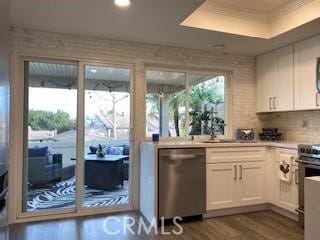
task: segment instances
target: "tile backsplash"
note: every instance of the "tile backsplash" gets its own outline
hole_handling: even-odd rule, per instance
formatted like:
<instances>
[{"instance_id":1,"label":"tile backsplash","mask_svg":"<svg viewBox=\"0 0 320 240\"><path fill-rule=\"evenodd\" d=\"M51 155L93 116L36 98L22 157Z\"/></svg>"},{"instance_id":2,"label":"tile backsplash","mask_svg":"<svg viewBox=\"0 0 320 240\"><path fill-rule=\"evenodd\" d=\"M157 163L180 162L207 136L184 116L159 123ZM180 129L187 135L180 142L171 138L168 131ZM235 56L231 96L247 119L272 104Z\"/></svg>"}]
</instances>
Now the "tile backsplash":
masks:
<instances>
[{"instance_id":1,"label":"tile backsplash","mask_svg":"<svg viewBox=\"0 0 320 240\"><path fill-rule=\"evenodd\" d=\"M295 112L270 113L258 114L258 116L262 127L269 127L278 128L278 131L282 133L282 138L283 140L303 142L320 143L320 111L299 111Z\"/></svg>"}]
</instances>

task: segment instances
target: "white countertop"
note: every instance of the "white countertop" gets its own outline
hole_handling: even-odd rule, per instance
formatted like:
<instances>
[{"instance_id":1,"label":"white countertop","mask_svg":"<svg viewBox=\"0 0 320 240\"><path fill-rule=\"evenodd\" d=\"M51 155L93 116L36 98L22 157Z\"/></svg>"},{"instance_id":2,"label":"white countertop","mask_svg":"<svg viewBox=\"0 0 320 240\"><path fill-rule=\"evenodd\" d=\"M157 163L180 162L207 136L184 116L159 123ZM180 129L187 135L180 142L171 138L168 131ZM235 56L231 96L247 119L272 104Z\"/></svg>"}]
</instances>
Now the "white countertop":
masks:
<instances>
[{"instance_id":1,"label":"white countertop","mask_svg":"<svg viewBox=\"0 0 320 240\"><path fill-rule=\"evenodd\" d=\"M230 143L204 143L196 140L192 141L176 141L168 140L166 141L160 141L157 143L155 143L155 145L158 149L171 148L192 148L196 147L199 148L220 147L255 147L253 146L260 147L276 147L293 149L297 149L298 144L302 144L298 142L283 141L277 142L257 141L259 142L238 143L240 142ZM150 144L154 144L151 141Z\"/></svg>"},{"instance_id":2,"label":"white countertop","mask_svg":"<svg viewBox=\"0 0 320 240\"><path fill-rule=\"evenodd\" d=\"M311 181L319 182L320 184L320 176L316 176L312 177L307 177L306 179L310 180Z\"/></svg>"}]
</instances>

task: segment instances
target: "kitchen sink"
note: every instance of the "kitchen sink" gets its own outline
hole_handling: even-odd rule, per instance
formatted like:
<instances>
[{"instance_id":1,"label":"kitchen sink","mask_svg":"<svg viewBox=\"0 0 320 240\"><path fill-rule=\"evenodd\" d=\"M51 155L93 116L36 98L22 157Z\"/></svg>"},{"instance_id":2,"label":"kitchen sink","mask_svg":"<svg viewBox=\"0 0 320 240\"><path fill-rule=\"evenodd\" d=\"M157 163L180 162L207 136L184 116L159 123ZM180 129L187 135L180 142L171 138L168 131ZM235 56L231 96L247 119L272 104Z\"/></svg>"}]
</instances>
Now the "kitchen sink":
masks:
<instances>
[{"instance_id":1,"label":"kitchen sink","mask_svg":"<svg viewBox=\"0 0 320 240\"><path fill-rule=\"evenodd\" d=\"M210 140L200 141L203 143L236 143L239 141L232 139L213 139L215 140Z\"/></svg>"},{"instance_id":2,"label":"kitchen sink","mask_svg":"<svg viewBox=\"0 0 320 240\"><path fill-rule=\"evenodd\" d=\"M259 141L251 140L243 140L227 139L216 139L214 140L209 140L199 141L202 143L256 143Z\"/></svg>"}]
</instances>

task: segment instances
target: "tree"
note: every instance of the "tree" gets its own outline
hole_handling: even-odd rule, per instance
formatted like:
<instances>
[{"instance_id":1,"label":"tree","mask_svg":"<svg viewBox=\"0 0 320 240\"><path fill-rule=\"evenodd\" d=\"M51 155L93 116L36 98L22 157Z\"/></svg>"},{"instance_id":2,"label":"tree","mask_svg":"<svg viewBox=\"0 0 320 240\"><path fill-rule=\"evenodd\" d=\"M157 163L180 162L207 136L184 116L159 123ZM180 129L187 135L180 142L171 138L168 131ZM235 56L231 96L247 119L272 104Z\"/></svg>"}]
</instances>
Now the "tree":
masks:
<instances>
[{"instance_id":1,"label":"tree","mask_svg":"<svg viewBox=\"0 0 320 240\"><path fill-rule=\"evenodd\" d=\"M220 81L216 78L212 78L194 85L190 87L189 101L190 105L190 121L191 129L190 134L194 135L205 134L209 133L209 113L208 111L212 109L202 109L204 104L208 103L212 103L216 106L219 104L224 102L224 82ZM173 120L176 136L181 136L181 133L184 127L184 123L181 121L183 113L179 113L179 108L185 104L187 95L185 91L181 91L171 95L170 102L169 117ZM147 100L151 107L148 116L153 117L158 116L159 112L159 94L148 94ZM221 121L222 119L218 120Z\"/></svg>"},{"instance_id":2,"label":"tree","mask_svg":"<svg viewBox=\"0 0 320 240\"><path fill-rule=\"evenodd\" d=\"M180 131L179 120L180 116L179 111L179 106L181 106L185 101L185 95L186 97L185 91L182 91L177 94L172 95L169 106L170 108L170 115L172 116L176 133L176 136L179 137L180 135Z\"/></svg>"},{"instance_id":3,"label":"tree","mask_svg":"<svg viewBox=\"0 0 320 240\"><path fill-rule=\"evenodd\" d=\"M51 130L49 131L57 130L58 133L61 133L76 128L76 123L75 119L71 119L70 114L59 109L57 112L38 110L31 110L33 109L29 110L28 119L28 125L34 130Z\"/></svg>"}]
</instances>

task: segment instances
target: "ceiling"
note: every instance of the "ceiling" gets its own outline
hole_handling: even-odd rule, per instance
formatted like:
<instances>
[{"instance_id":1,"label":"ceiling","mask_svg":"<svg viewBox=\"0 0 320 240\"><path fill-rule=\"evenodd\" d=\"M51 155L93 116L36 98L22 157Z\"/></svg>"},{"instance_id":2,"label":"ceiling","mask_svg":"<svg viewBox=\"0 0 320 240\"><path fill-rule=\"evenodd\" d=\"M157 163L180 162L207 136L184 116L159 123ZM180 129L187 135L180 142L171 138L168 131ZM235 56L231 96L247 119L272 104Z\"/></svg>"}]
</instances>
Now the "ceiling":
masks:
<instances>
[{"instance_id":1,"label":"ceiling","mask_svg":"<svg viewBox=\"0 0 320 240\"><path fill-rule=\"evenodd\" d=\"M246 36L259 38L270 39L290 31L312 21L320 18L320 0L281 0L277 1L273 0L258 0L254 2L250 0L237 0L233 1L227 0L208 0L196 10L181 23L181 25L191 27Z\"/></svg>"},{"instance_id":2,"label":"ceiling","mask_svg":"<svg viewBox=\"0 0 320 240\"><path fill-rule=\"evenodd\" d=\"M207 50L210 51L221 51L230 53L255 56L271 50L308 37L320 33L320 20L315 20L301 26L271 39L262 39L196 28L179 25L197 9L205 0L134 0L131 6L126 9L122 9L115 7L112 0L33 0L10 0L11 7L10 11L11 19L11 25L15 27L29 28L38 30L68 33L133 41L161 44ZM285 0L218 0L226 3L231 2L243 6L244 2L250 7L258 10L265 9L275 10L281 3L285 3ZM216 50L212 49L212 45L217 45L222 44L227 46L222 50Z\"/></svg>"},{"instance_id":3,"label":"ceiling","mask_svg":"<svg viewBox=\"0 0 320 240\"><path fill-rule=\"evenodd\" d=\"M218 2L235 5L236 6L258 10L266 11L270 11L274 10L284 4L290 1L291 0L216 0L214 1Z\"/></svg>"},{"instance_id":4,"label":"ceiling","mask_svg":"<svg viewBox=\"0 0 320 240\"><path fill-rule=\"evenodd\" d=\"M30 60L27 74L29 82L28 86L37 88L41 87L50 88L58 88L67 89L76 88L77 83L78 69L76 64L65 64L41 62L31 62ZM104 66L85 65L85 86L86 90L98 90L105 91L110 90L122 92L128 92L130 87L130 69ZM190 82L190 84L194 85L205 81L214 79L219 82L222 78L218 78L214 75L188 74L188 78L184 72L179 72L156 70L147 70L146 73L147 87L148 93L153 92L159 93L160 92L164 92L171 93L183 90L185 89L187 78Z\"/></svg>"}]
</instances>

